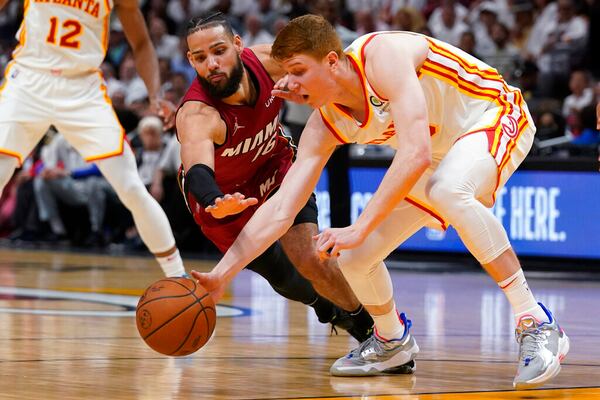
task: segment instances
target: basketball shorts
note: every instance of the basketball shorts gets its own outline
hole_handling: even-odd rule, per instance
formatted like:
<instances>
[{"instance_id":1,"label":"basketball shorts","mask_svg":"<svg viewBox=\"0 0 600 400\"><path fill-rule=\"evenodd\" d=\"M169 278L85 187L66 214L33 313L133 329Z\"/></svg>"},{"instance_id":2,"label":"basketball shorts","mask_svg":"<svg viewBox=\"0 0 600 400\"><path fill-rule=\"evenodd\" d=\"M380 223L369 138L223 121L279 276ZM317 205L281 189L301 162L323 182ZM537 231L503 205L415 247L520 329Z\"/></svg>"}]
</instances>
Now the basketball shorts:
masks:
<instances>
[{"instance_id":1,"label":"basketball shorts","mask_svg":"<svg viewBox=\"0 0 600 400\"><path fill-rule=\"evenodd\" d=\"M526 157L532 146L536 130L535 126L524 102L519 107L523 114L523 118L515 118L508 112L502 112L501 108L491 108L482 114L476 126L470 127L456 139L455 143L470 135L478 135L482 137L481 146L475 146L471 148L469 153L464 154L464 157L489 157L493 158L497 166L496 174L489 176L489 190L477 197L480 202L488 208L493 206L498 192ZM429 204L426 193L427 184L452 146L443 154L434 154L432 164L414 185L406 199L410 203L416 207L429 213L431 217L426 226L433 228L447 228L447 223L440 214ZM513 114L516 107L511 110Z\"/></svg>"},{"instance_id":2,"label":"basketball shorts","mask_svg":"<svg viewBox=\"0 0 600 400\"><path fill-rule=\"evenodd\" d=\"M26 68L13 62L7 68L4 81L0 87L0 153L12 156L18 159L21 164L52 124L82 156L87 162L122 154L125 133L118 120L106 91L103 79L99 72L75 77L55 76L48 72Z\"/></svg>"}]
</instances>

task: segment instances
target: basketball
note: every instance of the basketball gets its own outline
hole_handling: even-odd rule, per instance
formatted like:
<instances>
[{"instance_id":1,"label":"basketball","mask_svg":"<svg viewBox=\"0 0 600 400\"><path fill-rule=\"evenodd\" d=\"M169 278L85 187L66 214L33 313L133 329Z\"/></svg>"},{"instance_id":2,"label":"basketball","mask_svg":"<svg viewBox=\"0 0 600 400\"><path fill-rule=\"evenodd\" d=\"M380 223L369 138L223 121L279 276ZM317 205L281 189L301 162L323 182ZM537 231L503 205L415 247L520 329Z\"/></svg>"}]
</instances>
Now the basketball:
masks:
<instances>
[{"instance_id":1,"label":"basketball","mask_svg":"<svg viewBox=\"0 0 600 400\"><path fill-rule=\"evenodd\" d=\"M159 353L171 356L184 356L193 353L205 345L213 333L216 322L216 310L214 301L206 289L194 280L186 278L163 278L149 286L139 300L136 312L136 321L138 332L148 346Z\"/></svg>"}]
</instances>

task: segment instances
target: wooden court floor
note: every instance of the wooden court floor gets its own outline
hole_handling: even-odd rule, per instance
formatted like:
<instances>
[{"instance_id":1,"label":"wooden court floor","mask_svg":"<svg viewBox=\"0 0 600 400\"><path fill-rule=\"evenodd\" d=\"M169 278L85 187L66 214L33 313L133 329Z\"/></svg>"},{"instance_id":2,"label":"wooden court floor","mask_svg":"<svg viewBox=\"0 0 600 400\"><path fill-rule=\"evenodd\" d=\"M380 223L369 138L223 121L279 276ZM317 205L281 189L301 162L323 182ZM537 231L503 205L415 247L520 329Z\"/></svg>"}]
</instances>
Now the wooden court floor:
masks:
<instances>
[{"instance_id":1,"label":"wooden court floor","mask_svg":"<svg viewBox=\"0 0 600 400\"><path fill-rule=\"evenodd\" d=\"M540 390L516 393L512 388L517 346L512 333L514 328L508 303L492 281L482 273L430 273L392 272L398 305L413 321L413 333L421 347L415 375L362 378L333 378L328 373L329 365L355 345L346 333L330 336L329 327L319 323L308 309L278 297L260 277L245 271L236 280L219 306L216 333L206 347L189 357L170 358L154 352L138 337L133 312L138 297L146 286L161 277L160 269L150 257L122 257L10 249L0 249L0 399L46 399L50 400L99 399L245 399L361 399L365 400L528 399L600 399L600 282L530 279L530 284L538 299L552 309L571 339L571 350L558 377ZM213 262L188 262L188 268L209 269Z\"/></svg>"}]
</instances>

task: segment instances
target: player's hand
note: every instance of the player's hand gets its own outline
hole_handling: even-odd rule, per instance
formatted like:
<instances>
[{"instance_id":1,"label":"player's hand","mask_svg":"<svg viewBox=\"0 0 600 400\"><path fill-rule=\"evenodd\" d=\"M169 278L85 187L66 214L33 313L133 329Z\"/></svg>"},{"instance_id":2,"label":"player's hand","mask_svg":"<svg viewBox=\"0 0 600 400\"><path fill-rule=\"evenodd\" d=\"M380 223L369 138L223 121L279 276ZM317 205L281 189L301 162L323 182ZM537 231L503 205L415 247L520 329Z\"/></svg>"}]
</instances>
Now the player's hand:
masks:
<instances>
[{"instance_id":1,"label":"player's hand","mask_svg":"<svg viewBox=\"0 0 600 400\"><path fill-rule=\"evenodd\" d=\"M302 104L306 103L305 97L298 93L299 85L295 83L289 85L289 76L287 73L285 76L276 82L272 90L272 95L297 103Z\"/></svg>"},{"instance_id":2,"label":"player's hand","mask_svg":"<svg viewBox=\"0 0 600 400\"><path fill-rule=\"evenodd\" d=\"M151 112L155 113L163 120L164 130L168 130L174 127L175 121L175 117L177 109L174 104L169 101L162 99L157 98L150 101L150 108Z\"/></svg>"},{"instance_id":3,"label":"player's hand","mask_svg":"<svg viewBox=\"0 0 600 400\"><path fill-rule=\"evenodd\" d=\"M364 236L357 231L353 225L343 228L330 228L313 237L316 241L316 249L321 260L339 256L341 250L354 248L359 246L364 240Z\"/></svg>"},{"instance_id":4,"label":"player's hand","mask_svg":"<svg viewBox=\"0 0 600 400\"><path fill-rule=\"evenodd\" d=\"M216 199L214 204L205 208L205 211L211 214L215 218L220 219L232 215L238 214L242 212L247 208L258 203L258 199L253 197L247 198L241 193L236 192L233 195L227 194L222 197Z\"/></svg>"},{"instance_id":5,"label":"player's hand","mask_svg":"<svg viewBox=\"0 0 600 400\"><path fill-rule=\"evenodd\" d=\"M201 273L192 269L191 273L192 277L197 280L199 284L203 286L210 294L216 304L223 296L228 282L221 278L216 274L212 272L206 273Z\"/></svg>"}]
</instances>

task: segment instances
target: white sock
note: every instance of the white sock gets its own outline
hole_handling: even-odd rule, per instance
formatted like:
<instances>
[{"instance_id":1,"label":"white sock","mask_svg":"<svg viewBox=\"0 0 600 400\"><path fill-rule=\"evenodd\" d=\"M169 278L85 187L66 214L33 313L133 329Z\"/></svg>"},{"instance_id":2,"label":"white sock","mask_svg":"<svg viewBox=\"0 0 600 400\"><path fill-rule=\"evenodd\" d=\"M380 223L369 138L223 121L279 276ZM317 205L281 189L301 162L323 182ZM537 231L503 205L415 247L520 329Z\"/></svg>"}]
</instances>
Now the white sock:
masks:
<instances>
[{"instance_id":1,"label":"white sock","mask_svg":"<svg viewBox=\"0 0 600 400\"><path fill-rule=\"evenodd\" d=\"M525 315L530 315L543 322L549 322L548 317L542 308L539 306L529 288L522 269L519 269L516 273L497 284L502 289L511 305L513 310L515 321L517 325L521 317Z\"/></svg>"},{"instance_id":2,"label":"white sock","mask_svg":"<svg viewBox=\"0 0 600 400\"><path fill-rule=\"evenodd\" d=\"M175 249L175 251L169 255L164 257L156 257L156 259L160 265L166 277L177 277L185 275L185 270L181 256L178 249Z\"/></svg>"},{"instance_id":3,"label":"white sock","mask_svg":"<svg viewBox=\"0 0 600 400\"><path fill-rule=\"evenodd\" d=\"M371 315L374 321L375 326L375 330L378 337L386 341L394 339L399 339L403 336L405 331L405 327L398 315L395 304L394 305L393 309L387 313L382 315Z\"/></svg>"}]
</instances>

